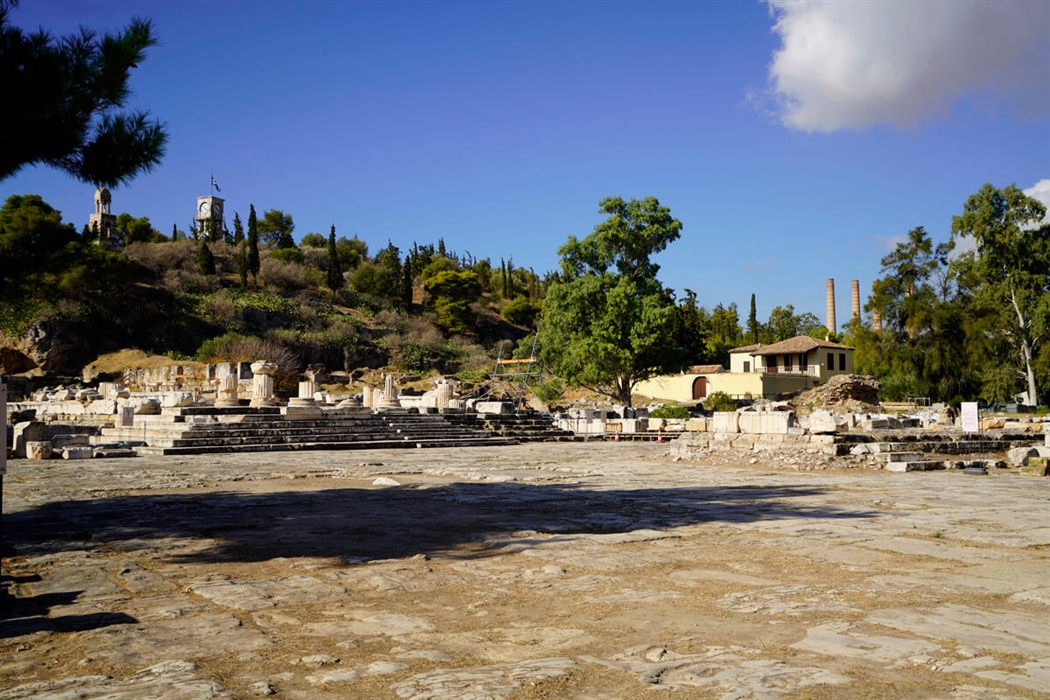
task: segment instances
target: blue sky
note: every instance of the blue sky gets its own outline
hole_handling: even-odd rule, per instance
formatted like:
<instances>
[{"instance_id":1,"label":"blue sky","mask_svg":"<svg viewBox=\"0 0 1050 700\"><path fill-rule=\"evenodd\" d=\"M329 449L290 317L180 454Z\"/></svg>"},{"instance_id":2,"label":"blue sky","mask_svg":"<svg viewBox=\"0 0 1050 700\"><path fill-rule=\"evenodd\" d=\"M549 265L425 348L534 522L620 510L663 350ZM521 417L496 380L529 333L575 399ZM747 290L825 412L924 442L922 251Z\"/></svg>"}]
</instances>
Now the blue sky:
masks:
<instances>
[{"instance_id":1,"label":"blue sky","mask_svg":"<svg viewBox=\"0 0 1050 700\"><path fill-rule=\"evenodd\" d=\"M774 306L791 304L824 320L825 280L835 277L839 324L848 320L850 279L859 279L864 296L879 273L879 261L908 230L921 225L937 240L945 240L966 199L984 184L1015 184L1048 202L1050 184L1050 4L1041 0L876 2L361 2L25 0L10 16L15 25L68 34L79 26L116 31L134 15L152 18L161 43L132 75L132 107L147 109L167 124L171 140L161 168L113 191L113 211L148 217L158 230L187 229L213 174L225 196L228 226L234 211L280 209L294 216L297 238L309 231L361 237L374 253L389 240L402 249L443 238L450 249L542 271L557 267L557 249L570 235L587 236L599 221L598 203L604 196L657 197L683 224L682 237L657 258L666 286L696 291L703 306L736 302L745 321L752 292L762 321ZM52 170L28 168L0 184L0 195L39 193L80 229L93 209L93 189Z\"/></svg>"}]
</instances>

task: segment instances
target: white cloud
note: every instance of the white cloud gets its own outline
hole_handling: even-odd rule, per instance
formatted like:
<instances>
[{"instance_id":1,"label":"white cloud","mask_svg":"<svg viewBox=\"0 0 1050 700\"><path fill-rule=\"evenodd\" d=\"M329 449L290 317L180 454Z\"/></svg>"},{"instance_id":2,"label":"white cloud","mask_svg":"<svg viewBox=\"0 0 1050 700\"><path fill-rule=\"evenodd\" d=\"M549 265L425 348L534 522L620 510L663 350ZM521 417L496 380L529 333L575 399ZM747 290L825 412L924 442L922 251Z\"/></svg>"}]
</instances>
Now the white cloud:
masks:
<instances>
[{"instance_id":1,"label":"white cloud","mask_svg":"<svg viewBox=\"0 0 1050 700\"><path fill-rule=\"evenodd\" d=\"M1002 100L1020 112L1041 114L1050 109L1050 32L1050 3L1040 0L766 0L776 21L773 31L781 37L782 47L775 52L769 71L770 89L778 116L786 126L806 131L829 131L864 128L881 122L905 128L945 114L954 103L967 96Z\"/></svg>"},{"instance_id":2,"label":"white cloud","mask_svg":"<svg viewBox=\"0 0 1050 700\"><path fill-rule=\"evenodd\" d=\"M1047 208L1047 212L1044 216L1041 222L1038 222L1031 227L1038 227L1041 223L1050 221L1050 179L1045 178L1040 180L1034 186L1021 190L1024 194L1041 202ZM961 235L956 238L956 245L952 253L953 257L963 253L976 250L976 243L972 236L966 235Z\"/></svg>"},{"instance_id":3,"label":"white cloud","mask_svg":"<svg viewBox=\"0 0 1050 700\"><path fill-rule=\"evenodd\" d=\"M873 237L876 249L885 255L894 251L899 244L908 241L908 236L901 234L896 234L889 236L884 236L876 233Z\"/></svg>"},{"instance_id":4,"label":"white cloud","mask_svg":"<svg viewBox=\"0 0 1050 700\"><path fill-rule=\"evenodd\" d=\"M1043 178L1033 186L1023 190L1024 194L1041 202L1047 208L1047 212L1039 224L1050 222L1050 179Z\"/></svg>"}]
</instances>

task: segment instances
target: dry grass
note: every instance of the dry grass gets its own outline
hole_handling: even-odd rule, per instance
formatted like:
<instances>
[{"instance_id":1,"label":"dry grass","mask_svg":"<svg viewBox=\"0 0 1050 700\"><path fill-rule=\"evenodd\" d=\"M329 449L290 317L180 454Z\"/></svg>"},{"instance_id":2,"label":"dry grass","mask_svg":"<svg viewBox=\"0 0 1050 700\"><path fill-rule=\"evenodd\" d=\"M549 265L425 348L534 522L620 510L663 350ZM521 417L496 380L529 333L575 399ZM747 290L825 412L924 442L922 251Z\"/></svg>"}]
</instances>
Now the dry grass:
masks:
<instances>
[{"instance_id":1,"label":"dry grass","mask_svg":"<svg viewBox=\"0 0 1050 700\"><path fill-rule=\"evenodd\" d=\"M204 367L202 363L183 361L177 361L165 355L152 355L137 349L126 349L97 357L90 365L97 373L120 372L126 369L146 369L167 366L177 364Z\"/></svg>"}]
</instances>

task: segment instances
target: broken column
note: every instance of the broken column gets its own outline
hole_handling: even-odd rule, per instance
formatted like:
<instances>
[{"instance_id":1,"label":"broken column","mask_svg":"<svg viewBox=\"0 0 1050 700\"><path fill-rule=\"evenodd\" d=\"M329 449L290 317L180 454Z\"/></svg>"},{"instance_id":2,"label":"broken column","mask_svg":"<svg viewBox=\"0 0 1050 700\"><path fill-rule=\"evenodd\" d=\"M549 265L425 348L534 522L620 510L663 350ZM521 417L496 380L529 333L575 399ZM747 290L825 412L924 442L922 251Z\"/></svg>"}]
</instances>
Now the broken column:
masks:
<instances>
[{"instance_id":1,"label":"broken column","mask_svg":"<svg viewBox=\"0 0 1050 700\"><path fill-rule=\"evenodd\" d=\"M453 393L451 384L446 381L440 381L435 388L435 406L440 409L449 408Z\"/></svg>"},{"instance_id":2,"label":"broken column","mask_svg":"<svg viewBox=\"0 0 1050 700\"><path fill-rule=\"evenodd\" d=\"M250 406L256 407L267 406L272 406L276 404L276 400L274 396L274 382L273 375L279 367L275 364L264 361L257 361L251 365L253 376Z\"/></svg>"},{"instance_id":3,"label":"broken column","mask_svg":"<svg viewBox=\"0 0 1050 700\"><path fill-rule=\"evenodd\" d=\"M373 397L374 408L382 409L399 408L400 406L394 386L394 379L392 374L386 374L384 381L384 389L380 398Z\"/></svg>"},{"instance_id":4,"label":"broken column","mask_svg":"<svg viewBox=\"0 0 1050 700\"><path fill-rule=\"evenodd\" d=\"M234 407L239 405L239 398L238 394L239 382L238 377L234 374L228 374L219 380L219 386L215 405L218 407Z\"/></svg>"},{"instance_id":5,"label":"broken column","mask_svg":"<svg viewBox=\"0 0 1050 700\"><path fill-rule=\"evenodd\" d=\"M316 401L314 397L317 390L316 383L312 377L298 383L298 396L289 399L287 407L282 411L288 418L304 418L319 417L323 415L322 409L316 405Z\"/></svg>"}]
</instances>

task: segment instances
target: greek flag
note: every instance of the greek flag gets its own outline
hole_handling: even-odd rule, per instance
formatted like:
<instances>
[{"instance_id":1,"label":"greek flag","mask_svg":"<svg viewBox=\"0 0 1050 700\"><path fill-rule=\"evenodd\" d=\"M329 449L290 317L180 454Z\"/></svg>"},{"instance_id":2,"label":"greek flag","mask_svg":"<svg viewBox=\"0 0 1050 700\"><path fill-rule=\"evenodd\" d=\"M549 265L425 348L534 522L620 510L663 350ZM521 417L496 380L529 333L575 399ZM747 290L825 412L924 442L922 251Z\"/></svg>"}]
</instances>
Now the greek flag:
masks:
<instances>
[{"instance_id":1,"label":"greek flag","mask_svg":"<svg viewBox=\"0 0 1050 700\"><path fill-rule=\"evenodd\" d=\"M214 177L215 176L211 176L211 186L214 187L216 191L221 192L221 189L217 183Z\"/></svg>"}]
</instances>

